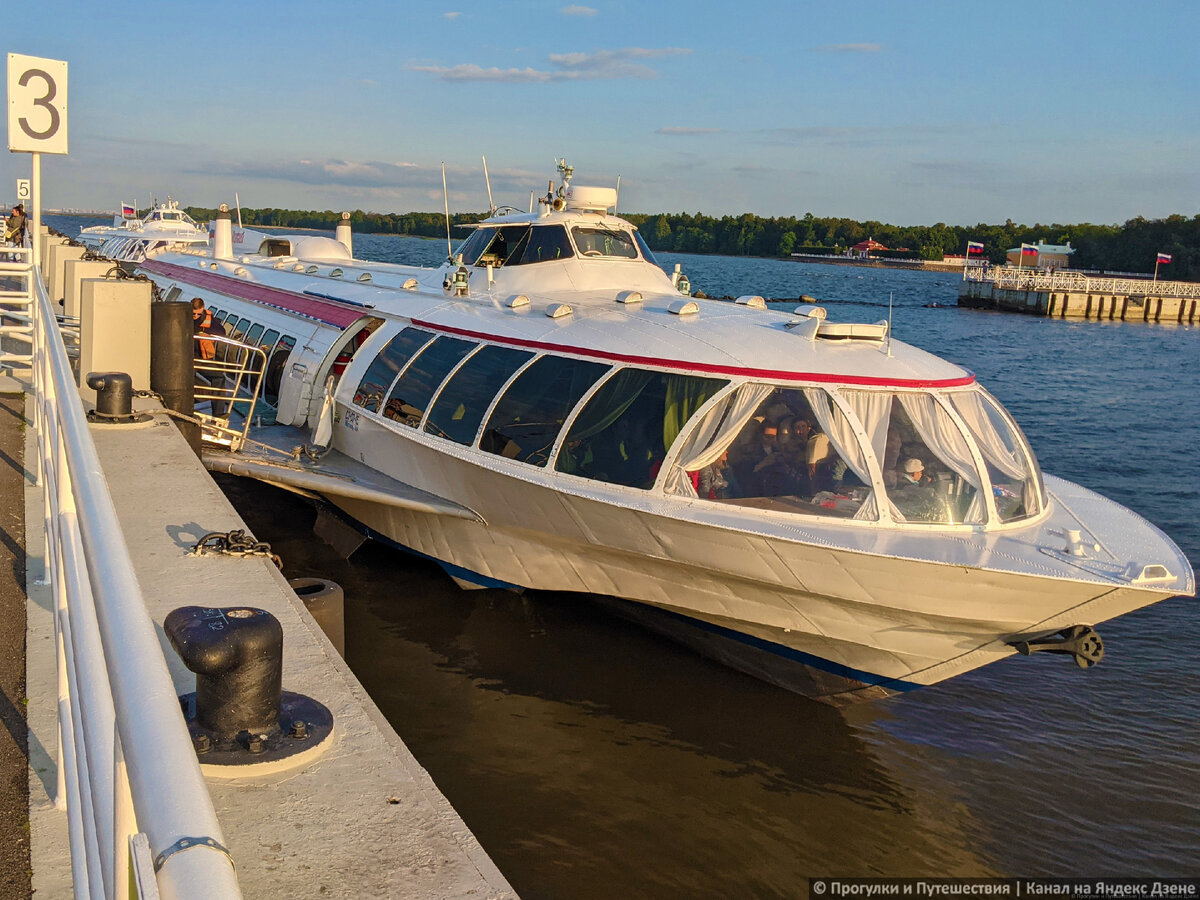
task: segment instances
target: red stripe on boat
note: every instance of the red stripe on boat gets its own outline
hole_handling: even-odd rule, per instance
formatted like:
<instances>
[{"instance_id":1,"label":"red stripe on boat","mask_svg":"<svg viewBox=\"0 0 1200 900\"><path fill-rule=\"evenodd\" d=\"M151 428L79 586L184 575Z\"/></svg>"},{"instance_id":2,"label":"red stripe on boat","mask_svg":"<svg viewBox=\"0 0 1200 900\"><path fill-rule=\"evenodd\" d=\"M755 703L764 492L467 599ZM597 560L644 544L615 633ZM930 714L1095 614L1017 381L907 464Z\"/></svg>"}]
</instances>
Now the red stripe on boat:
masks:
<instances>
[{"instance_id":1,"label":"red stripe on boat","mask_svg":"<svg viewBox=\"0 0 1200 900\"><path fill-rule=\"evenodd\" d=\"M189 268L169 263L149 260L140 264L142 268L163 276L176 279L230 296L276 308L339 327L344 329L353 323L370 314L369 310L352 308L308 295L246 281L215 272Z\"/></svg>"}]
</instances>

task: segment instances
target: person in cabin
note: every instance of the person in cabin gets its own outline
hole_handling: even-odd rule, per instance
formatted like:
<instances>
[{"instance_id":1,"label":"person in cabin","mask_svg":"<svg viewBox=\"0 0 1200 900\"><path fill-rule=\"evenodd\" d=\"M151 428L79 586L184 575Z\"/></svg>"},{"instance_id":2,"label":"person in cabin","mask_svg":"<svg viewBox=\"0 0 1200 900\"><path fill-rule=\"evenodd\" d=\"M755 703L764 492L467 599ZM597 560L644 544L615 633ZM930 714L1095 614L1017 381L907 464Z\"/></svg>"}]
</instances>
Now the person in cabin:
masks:
<instances>
[{"instance_id":1,"label":"person in cabin","mask_svg":"<svg viewBox=\"0 0 1200 900\"><path fill-rule=\"evenodd\" d=\"M897 473L896 487L888 490L888 497L907 520L931 522L944 521L942 507L939 503L934 487L933 479L925 474L923 461L915 456L906 460Z\"/></svg>"},{"instance_id":2,"label":"person in cabin","mask_svg":"<svg viewBox=\"0 0 1200 900\"><path fill-rule=\"evenodd\" d=\"M201 297L195 297L192 302L193 334L200 338L195 341L194 354L198 359L211 360L215 358L216 352L215 342L198 336L213 334L213 318L211 310L207 309Z\"/></svg>"},{"instance_id":3,"label":"person in cabin","mask_svg":"<svg viewBox=\"0 0 1200 900\"><path fill-rule=\"evenodd\" d=\"M15 246L23 246L27 229L27 219L24 211L23 204L18 204L12 208L11 215L6 219L5 236L5 241Z\"/></svg>"}]
</instances>

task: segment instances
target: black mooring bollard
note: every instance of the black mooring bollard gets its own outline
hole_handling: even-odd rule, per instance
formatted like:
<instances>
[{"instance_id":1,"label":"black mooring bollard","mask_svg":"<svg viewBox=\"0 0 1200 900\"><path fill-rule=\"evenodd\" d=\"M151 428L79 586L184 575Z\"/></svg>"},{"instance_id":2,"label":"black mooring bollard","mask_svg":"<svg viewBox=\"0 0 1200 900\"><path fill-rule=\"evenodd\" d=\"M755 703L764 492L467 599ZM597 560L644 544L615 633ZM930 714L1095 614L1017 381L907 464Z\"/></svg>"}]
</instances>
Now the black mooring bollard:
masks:
<instances>
[{"instance_id":1,"label":"black mooring bollard","mask_svg":"<svg viewBox=\"0 0 1200 900\"><path fill-rule=\"evenodd\" d=\"M195 410L194 389L194 342L191 304L184 301L151 303L151 351L150 384L152 389L162 396L164 407L192 416ZM199 426L194 423L176 420L176 424L195 453L199 456L201 437Z\"/></svg>"},{"instance_id":2,"label":"black mooring bollard","mask_svg":"<svg viewBox=\"0 0 1200 900\"><path fill-rule=\"evenodd\" d=\"M100 417L107 419L128 418L132 416L132 380L129 374L121 372L89 372L85 380L87 386L97 392L97 396L95 413Z\"/></svg>"},{"instance_id":3,"label":"black mooring bollard","mask_svg":"<svg viewBox=\"0 0 1200 900\"><path fill-rule=\"evenodd\" d=\"M164 620L164 629L173 647L189 670L196 674L195 716L197 725L217 744L226 744L238 741L239 735L277 737L280 733L283 631L279 621L269 613L258 608L240 607L221 609L191 606L173 610Z\"/></svg>"}]
</instances>

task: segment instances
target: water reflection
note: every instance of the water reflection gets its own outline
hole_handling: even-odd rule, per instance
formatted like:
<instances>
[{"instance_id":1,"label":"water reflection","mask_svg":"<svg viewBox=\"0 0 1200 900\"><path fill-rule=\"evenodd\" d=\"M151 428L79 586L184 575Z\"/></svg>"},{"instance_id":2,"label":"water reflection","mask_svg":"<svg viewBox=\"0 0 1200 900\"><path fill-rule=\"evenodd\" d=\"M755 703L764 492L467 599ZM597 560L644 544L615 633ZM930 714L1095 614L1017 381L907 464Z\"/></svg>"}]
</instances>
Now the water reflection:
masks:
<instances>
[{"instance_id":1,"label":"water reflection","mask_svg":"<svg viewBox=\"0 0 1200 900\"><path fill-rule=\"evenodd\" d=\"M896 765L882 763L868 708L845 715L720 666L618 619L576 595L534 592L522 597L503 591L461 592L435 565L369 543L346 563L307 531L314 514L301 500L265 486L220 479L254 533L283 555L289 577L323 575L345 586L347 661L380 708L523 897L802 897L810 876L822 874L989 873L990 859L971 850L965 836L982 830L947 785L911 784L913 774L942 753L923 747L924 761L900 754Z\"/></svg>"}]
</instances>

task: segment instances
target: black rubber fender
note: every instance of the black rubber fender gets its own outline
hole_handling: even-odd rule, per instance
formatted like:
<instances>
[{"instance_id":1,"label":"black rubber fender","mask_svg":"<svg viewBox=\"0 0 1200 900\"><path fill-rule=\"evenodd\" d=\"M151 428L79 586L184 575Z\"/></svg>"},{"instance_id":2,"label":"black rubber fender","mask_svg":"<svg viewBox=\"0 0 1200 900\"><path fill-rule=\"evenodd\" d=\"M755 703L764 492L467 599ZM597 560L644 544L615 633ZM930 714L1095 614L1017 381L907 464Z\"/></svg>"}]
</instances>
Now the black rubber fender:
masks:
<instances>
[{"instance_id":1,"label":"black rubber fender","mask_svg":"<svg viewBox=\"0 0 1200 900\"><path fill-rule=\"evenodd\" d=\"M303 602L307 610L340 654L344 656L345 646L344 607L344 590L340 585L328 579L309 577L289 579L289 586Z\"/></svg>"}]
</instances>

